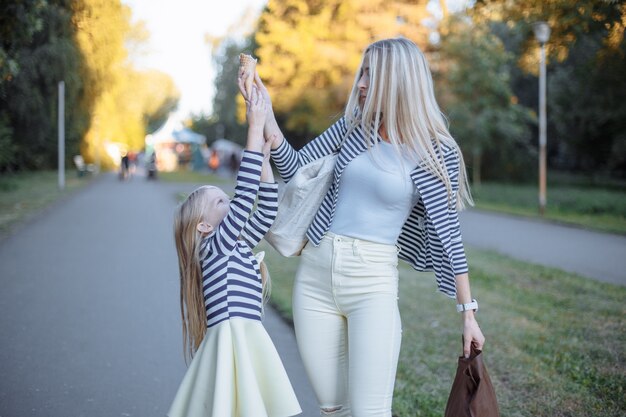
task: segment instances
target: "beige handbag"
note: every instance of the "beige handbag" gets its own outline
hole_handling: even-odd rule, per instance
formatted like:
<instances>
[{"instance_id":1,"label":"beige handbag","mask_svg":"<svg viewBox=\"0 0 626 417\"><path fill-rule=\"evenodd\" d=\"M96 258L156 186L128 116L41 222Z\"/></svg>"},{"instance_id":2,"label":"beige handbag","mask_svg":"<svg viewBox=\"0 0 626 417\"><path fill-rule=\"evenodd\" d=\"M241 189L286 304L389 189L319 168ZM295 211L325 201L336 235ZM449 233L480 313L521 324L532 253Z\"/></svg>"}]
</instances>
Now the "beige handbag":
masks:
<instances>
[{"instance_id":1,"label":"beige handbag","mask_svg":"<svg viewBox=\"0 0 626 417\"><path fill-rule=\"evenodd\" d=\"M316 214L333 180L333 174L337 157L336 153L313 161L299 168L293 177L283 188L279 198L277 215L271 227L265 236L265 240L283 256L299 256L307 241L306 233Z\"/></svg>"}]
</instances>

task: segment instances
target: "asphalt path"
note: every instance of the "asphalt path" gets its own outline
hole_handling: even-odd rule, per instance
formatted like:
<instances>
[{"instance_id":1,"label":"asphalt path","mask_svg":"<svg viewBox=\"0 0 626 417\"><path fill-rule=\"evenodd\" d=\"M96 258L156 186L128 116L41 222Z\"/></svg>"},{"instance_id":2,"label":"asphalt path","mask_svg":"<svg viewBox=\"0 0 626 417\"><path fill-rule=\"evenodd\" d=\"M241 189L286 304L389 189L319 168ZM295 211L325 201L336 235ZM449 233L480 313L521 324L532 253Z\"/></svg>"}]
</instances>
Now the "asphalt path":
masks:
<instances>
[{"instance_id":1,"label":"asphalt path","mask_svg":"<svg viewBox=\"0 0 626 417\"><path fill-rule=\"evenodd\" d=\"M496 251L521 260L557 268L600 281L626 286L626 236L594 231L541 220L524 218L481 211L472 210L461 213L461 224L464 244Z\"/></svg>"}]
</instances>

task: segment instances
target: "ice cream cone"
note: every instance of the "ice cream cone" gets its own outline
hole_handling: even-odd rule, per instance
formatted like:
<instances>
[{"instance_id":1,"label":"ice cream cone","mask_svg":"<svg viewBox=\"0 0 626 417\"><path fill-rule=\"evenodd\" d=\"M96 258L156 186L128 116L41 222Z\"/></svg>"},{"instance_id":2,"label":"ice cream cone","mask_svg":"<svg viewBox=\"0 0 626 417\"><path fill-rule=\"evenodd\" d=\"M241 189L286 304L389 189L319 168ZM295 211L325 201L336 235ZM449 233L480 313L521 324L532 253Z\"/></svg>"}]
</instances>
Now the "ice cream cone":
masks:
<instances>
[{"instance_id":1,"label":"ice cream cone","mask_svg":"<svg viewBox=\"0 0 626 417\"><path fill-rule=\"evenodd\" d=\"M257 60L251 56L241 53L239 57L240 61L240 72L242 72L242 76L246 92L246 95L249 99L252 89L252 85L254 81L254 77L255 73Z\"/></svg>"}]
</instances>

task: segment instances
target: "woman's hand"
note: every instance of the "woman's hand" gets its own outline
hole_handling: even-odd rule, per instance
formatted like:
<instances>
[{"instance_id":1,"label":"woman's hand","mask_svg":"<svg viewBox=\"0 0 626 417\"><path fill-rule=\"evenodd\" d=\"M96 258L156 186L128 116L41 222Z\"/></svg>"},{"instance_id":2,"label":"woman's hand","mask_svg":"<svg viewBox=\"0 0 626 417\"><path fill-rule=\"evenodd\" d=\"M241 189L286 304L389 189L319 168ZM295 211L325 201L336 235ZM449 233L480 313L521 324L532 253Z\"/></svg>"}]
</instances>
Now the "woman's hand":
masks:
<instances>
[{"instance_id":1,"label":"woman's hand","mask_svg":"<svg viewBox=\"0 0 626 417\"><path fill-rule=\"evenodd\" d=\"M463 335L464 345L463 349L464 357L468 358L470 355L472 342L478 350L482 350L485 342L485 338L474 316L474 312L472 310L463 313Z\"/></svg>"},{"instance_id":2,"label":"woman's hand","mask_svg":"<svg viewBox=\"0 0 626 417\"><path fill-rule=\"evenodd\" d=\"M264 163L269 163L270 158L271 154L271 148L272 142L270 141L265 141L265 142L262 148L262 152L264 155Z\"/></svg>"},{"instance_id":3,"label":"woman's hand","mask_svg":"<svg viewBox=\"0 0 626 417\"><path fill-rule=\"evenodd\" d=\"M482 350L485 339L479 326L475 319L475 314L474 310L469 310L461 312L463 323L464 357L468 358L470 355L472 342L475 344L477 349ZM456 276L457 302L459 304L464 304L468 303L472 300L469 281L469 276L467 272Z\"/></svg>"},{"instance_id":4,"label":"woman's hand","mask_svg":"<svg viewBox=\"0 0 626 417\"><path fill-rule=\"evenodd\" d=\"M271 97L268 91L257 72L255 70L255 82L252 89L256 88L258 93L263 99L267 107L267 113L263 133L265 140L272 143L271 149L276 149L283 141L284 137L276 121L272 106ZM238 74L238 87L247 105L249 101L246 94L244 78L243 77L243 72L241 69Z\"/></svg>"},{"instance_id":5,"label":"woman's hand","mask_svg":"<svg viewBox=\"0 0 626 417\"><path fill-rule=\"evenodd\" d=\"M255 83L258 89L259 89L259 93L261 94L268 105L269 110L273 113L271 98L267 89L264 85L258 73L259 72L255 72L254 77Z\"/></svg>"},{"instance_id":6,"label":"woman's hand","mask_svg":"<svg viewBox=\"0 0 626 417\"><path fill-rule=\"evenodd\" d=\"M279 127L274 114L270 95L267 89L264 85L259 75L255 71L255 83L268 106L268 112L264 129L264 136L266 140L272 143L271 149L277 149L284 139L282 132Z\"/></svg>"},{"instance_id":7,"label":"woman's hand","mask_svg":"<svg viewBox=\"0 0 626 417\"><path fill-rule=\"evenodd\" d=\"M273 183L275 181L273 173L270 162L270 150L271 142L266 141L262 148L262 152L264 155L260 180L263 182Z\"/></svg>"}]
</instances>

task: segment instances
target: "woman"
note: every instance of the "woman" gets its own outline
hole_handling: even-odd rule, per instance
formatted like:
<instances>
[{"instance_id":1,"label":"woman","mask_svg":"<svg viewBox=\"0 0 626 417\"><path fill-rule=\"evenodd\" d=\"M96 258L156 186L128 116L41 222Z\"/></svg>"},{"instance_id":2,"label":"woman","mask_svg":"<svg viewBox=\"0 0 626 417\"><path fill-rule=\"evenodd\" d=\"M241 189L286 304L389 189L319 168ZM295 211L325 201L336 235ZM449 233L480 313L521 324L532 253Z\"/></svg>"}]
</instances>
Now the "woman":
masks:
<instances>
[{"instance_id":1,"label":"woman","mask_svg":"<svg viewBox=\"0 0 626 417\"><path fill-rule=\"evenodd\" d=\"M283 179L288 182L300 166L340 149L333 181L307 233L308 239L294 283L293 316L299 350L324 416L391 416L392 397L401 338L401 326L397 303L398 283L397 259L403 259L419 271L434 270L439 291L456 298L463 322L464 354L469 356L471 342L481 349L485 339L473 315L478 304L472 298L457 212L466 203L472 204L461 153L449 131L435 99L432 78L425 58L415 43L403 38L376 41L366 49L342 118L297 153L284 138L272 113L268 113L264 133L266 140L272 141L272 157ZM257 75L256 81L268 101L270 97Z\"/></svg>"}]
</instances>

